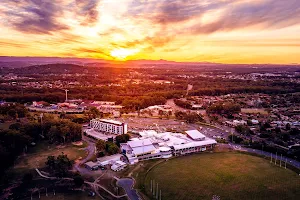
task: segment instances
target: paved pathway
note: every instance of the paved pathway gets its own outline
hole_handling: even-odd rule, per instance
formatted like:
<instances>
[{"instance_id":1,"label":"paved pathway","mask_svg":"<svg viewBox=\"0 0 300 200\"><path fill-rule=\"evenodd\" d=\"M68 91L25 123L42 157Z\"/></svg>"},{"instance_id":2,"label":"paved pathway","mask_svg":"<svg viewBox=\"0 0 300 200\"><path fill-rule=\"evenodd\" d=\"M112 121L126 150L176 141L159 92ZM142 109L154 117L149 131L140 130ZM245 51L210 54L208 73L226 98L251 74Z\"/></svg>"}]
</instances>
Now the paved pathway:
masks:
<instances>
[{"instance_id":1,"label":"paved pathway","mask_svg":"<svg viewBox=\"0 0 300 200\"><path fill-rule=\"evenodd\" d=\"M122 178L117 180L117 185L123 188L125 191L127 195L130 200L141 200L141 199L138 195L136 190L134 188L133 190L134 180L130 178Z\"/></svg>"},{"instance_id":2,"label":"paved pathway","mask_svg":"<svg viewBox=\"0 0 300 200\"><path fill-rule=\"evenodd\" d=\"M104 190L108 193L115 198L119 199L120 198L128 196L126 194L124 195L118 196L114 194L104 187L96 183L87 181L85 181L83 182L89 185L95 189L95 190L99 188L103 189ZM45 175L41 173L39 169L35 168L37 169L35 169L38 174L42 177L47 179L56 180L62 179L65 180L74 180L71 178L64 178L50 177ZM103 198L102 196L99 197ZM96 192L97 194L99 193L97 192Z\"/></svg>"},{"instance_id":3,"label":"paved pathway","mask_svg":"<svg viewBox=\"0 0 300 200\"><path fill-rule=\"evenodd\" d=\"M85 168L80 167L81 164L83 164L93 157L95 153L95 142L93 141L89 138L83 135L82 136L82 140L86 142L87 142L88 146L84 148L88 153L88 154L85 158L74 164L73 168L78 171L82 174L90 173L89 172L89 170Z\"/></svg>"}]
</instances>

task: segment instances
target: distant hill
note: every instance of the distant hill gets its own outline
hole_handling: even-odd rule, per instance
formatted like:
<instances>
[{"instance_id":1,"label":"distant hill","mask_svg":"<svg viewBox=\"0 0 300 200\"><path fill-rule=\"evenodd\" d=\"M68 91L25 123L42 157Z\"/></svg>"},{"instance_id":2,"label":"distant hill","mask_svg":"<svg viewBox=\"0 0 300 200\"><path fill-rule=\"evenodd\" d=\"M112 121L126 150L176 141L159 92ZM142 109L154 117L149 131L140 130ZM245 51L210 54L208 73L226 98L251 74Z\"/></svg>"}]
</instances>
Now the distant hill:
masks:
<instances>
[{"instance_id":1,"label":"distant hill","mask_svg":"<svg viewBox=\"0 0 300 200\"><path fill-rule=\"evenodd\" d=\"M89 65L94 66L103 65L119 67L136 67L146 65L195 65L214 64L216 63L200 62L179 62L163 60L141 60L119 61L111 61L99 59L85 58L73 58L51 57L16 57L4 56L0 56L0 67L4 67L17 68L35 65L49 64L58 63L70 64L85 65Z\"/></svg>"},{"instance_id":2,"label":"distant hill","mask_svg":"<svg viewBox=\"0 0 300 200\"><path fill-rule=\"evenodd\" d=\"M18 57L0 56L0 68L21 68L31 66L38 66L50 64L72 64L80 66L95 67L107 67L130 68L140 68L144 67L149 68L165 68L174 67L194 69L200 68L203 69L208 69L214 71L229 69L232 70L238 68L253 69L253 71L257 71L261 70L265 68L286 68L286 69L290 67L294 69L300 66L296 64L285 65L277 64L225 64L205 62L181 62L162 60L132 60L121 62L123 61L111 61L99 59L85 58L75 58L67 57L69 58L55 57Z\"/></svg>"}]
</instances>

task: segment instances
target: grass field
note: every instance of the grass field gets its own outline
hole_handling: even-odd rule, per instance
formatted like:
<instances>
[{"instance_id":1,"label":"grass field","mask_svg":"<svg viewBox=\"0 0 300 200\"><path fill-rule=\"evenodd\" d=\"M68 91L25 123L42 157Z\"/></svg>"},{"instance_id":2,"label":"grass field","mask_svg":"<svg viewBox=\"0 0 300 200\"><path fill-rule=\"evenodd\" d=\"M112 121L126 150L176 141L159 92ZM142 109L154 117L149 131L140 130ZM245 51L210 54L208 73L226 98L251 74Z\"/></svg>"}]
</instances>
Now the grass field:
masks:
<instances>
[{"instance_id":1,"label":"grass field","mask_svg":"<svg viewBox=\"0 0 300 200\"><path fill-rule=\"evenodd\" d=\"M150 192L150 180L155 180L162 192L162 199L167 200L185 200L212 199L213 194L219 196L222 200L227 199L281 199L299 199L300 193L300 176L294 172L271 164L265 159L244 154L234 153L216 153L198 154L172 159L158 165L148 172L144 180L145 188L147 196L151 197Z\"/></svg>"},{"instance_id":2,"label":"grass field","mask_svg":"<svg viewBox=\"0 0 300 200\"><path fill-rule=\"evenodd\" d=\"M37 167L39 168L44 167L48 156L52 155L56 156L62 153L62 152L67 155L71 160L75 160L81 158L79 157L84 158L86 155L86 151L81 148L74 145L70 144L64 146L62 145L58 146L54 145L50 145L46 142L41 142L29 152L29 153L24 156L21 156L16 162L14 166L15 171L16 170L27 169L32 169Z\"/></svg>"}]
</instances>

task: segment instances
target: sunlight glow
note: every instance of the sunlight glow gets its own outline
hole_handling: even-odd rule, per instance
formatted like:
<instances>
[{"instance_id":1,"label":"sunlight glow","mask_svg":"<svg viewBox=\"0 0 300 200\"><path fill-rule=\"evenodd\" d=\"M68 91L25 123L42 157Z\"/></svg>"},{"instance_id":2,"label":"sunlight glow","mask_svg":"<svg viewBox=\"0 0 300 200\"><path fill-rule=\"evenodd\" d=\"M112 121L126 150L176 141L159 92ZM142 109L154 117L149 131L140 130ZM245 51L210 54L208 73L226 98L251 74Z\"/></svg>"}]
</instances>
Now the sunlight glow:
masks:
<instances>
[{"instance_id":1,"label":"sunlight glow","mask_svg":"<svg viewBox=\"0 0 300 200\"><path fill-rule=\"evenodd\" d=\"M110 55L118 60L126 60L127 57L135 54L139 52L139 50L137 49L133 49L117 48L119 49L115 49L110 52Z\"/></svg>"}]
</instances>

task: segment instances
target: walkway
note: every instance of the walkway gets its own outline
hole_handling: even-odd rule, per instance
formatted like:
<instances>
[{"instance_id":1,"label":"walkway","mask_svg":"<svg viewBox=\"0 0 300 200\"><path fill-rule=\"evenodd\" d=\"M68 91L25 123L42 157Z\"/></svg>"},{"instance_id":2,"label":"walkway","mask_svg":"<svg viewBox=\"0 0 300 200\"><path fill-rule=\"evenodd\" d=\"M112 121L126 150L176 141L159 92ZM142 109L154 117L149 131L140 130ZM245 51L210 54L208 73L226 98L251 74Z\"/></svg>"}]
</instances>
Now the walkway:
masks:
<instances>
[{"instance_id":1,"label":"walkway","mask_svg":"<svg viewBox=\"0 0 300 200\"><path fill-rule=\"evenodd\" d=\"M134 180L130 178L122 178L117 180L117 186L122 187L125 191L127 195L130 200L141 200L141 199L138 195L136 190L134 188L133 190Z\"/></svg>"},{"instance_id":2,"label":"walkway","mask_svg":"<svg viewBox=\"0 0 300 200\"><path fill-rule=\"evenodd\" d=\"M92 182L84 181L85 184L87 184L95 189L101 188L102 189L108 193L115 198L119 199L120 198L126 197L127 196L126 194L119 196L116 195L111 192L104 187L96 183ZM47 179L56 180L62 180L60 179L67 180L71 180L71 181L74 179L70 178L64 178L50 177L45 175L41 173L39 169L35 168L37 169L35 169L38 174L42 177ZM103 198L102 196L99 197ZM97 191L96 193L98 194Z\"/></svg>"}]
</instances>

